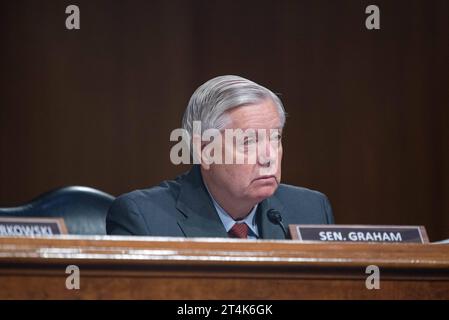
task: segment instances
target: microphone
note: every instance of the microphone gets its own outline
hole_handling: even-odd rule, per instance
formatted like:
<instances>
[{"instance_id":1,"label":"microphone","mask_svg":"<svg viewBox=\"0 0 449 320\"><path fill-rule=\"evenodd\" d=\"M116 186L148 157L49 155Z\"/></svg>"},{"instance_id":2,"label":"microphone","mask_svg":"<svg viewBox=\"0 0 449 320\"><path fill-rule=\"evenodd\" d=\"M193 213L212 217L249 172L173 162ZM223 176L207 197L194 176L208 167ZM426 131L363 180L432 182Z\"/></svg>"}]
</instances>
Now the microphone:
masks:
<instances>
[{"instance_id":1,"label":"microphone","mask_svg":"<svg viewBox=\"0 0 449 320\"><path fill-rule=\"evenodd\" d=\"M274 209L270 209L267 213L267 215L270 221L271 222L280 226L281 227L285 237L285 239L289 239L290 238L289 234L282 221L282 217L279 211L278 211Z\"/></svg>"}]
</instances>

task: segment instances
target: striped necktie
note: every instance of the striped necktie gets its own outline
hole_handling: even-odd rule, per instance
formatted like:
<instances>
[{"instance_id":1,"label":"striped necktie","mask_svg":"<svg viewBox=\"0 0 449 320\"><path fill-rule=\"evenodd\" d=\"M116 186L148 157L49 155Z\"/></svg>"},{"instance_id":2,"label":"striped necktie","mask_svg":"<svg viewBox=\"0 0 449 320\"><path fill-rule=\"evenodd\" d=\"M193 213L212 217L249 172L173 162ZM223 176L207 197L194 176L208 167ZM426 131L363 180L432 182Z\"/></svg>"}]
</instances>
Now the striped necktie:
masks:
<instances>
[{"instance_id":1,"label":"striped necktie","mask_svg":"<svg viewBox=\"0 0 449 320\"><path fill-rule=\"evenodd\" d=\"M235 223L232 228L228 231L229 236L232 238L239 238L246 239L248 235L248 227L246 223Z\"/></svg>"}]
</instances>

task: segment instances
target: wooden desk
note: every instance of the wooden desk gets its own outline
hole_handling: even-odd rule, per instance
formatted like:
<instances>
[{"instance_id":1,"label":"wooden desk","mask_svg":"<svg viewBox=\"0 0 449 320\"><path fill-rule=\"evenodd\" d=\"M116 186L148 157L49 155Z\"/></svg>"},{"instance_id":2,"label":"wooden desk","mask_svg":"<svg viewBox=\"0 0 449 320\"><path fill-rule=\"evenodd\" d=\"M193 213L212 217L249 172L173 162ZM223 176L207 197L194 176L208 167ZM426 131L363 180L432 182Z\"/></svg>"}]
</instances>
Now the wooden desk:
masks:
<instances>
[{"instance_id":1,"label":"wooden desk","mask_svg":"<svg viewBox=\"0 0 449 320\"><path fill-rule=\"evenodd\" d=\"M31 299L431 299L449 299L449 245L431 244L392 244L302 243L294 241L286 241L215 239L196 239L102 236L56 236L51 238L0 238L0 299ZM368 265L377 265L380 269L380 290L368 290L365 286L366 277L365 270ZM66 267L73 264L80 268L80 290L66 290Z\"/></svg>"}]
</instances>

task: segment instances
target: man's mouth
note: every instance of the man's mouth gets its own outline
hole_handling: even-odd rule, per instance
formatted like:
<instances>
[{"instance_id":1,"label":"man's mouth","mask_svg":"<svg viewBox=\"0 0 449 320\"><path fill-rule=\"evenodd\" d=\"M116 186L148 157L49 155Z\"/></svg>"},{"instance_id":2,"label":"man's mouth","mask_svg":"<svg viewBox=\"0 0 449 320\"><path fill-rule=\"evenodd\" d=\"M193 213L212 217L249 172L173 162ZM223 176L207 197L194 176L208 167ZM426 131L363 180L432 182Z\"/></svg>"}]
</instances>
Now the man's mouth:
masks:
<instances>
[{"instance_id":1,"label":"man's mouth","mask_svg":"<svg viewBox=\"0 0 449 320\"><path fill-rule=\"evenodd\" d=\"M258 177L255 179L253 180L268 180L272 178L276 180L276 177L273 175L264 175L259 177Z\"/></svg>"}]
</instances>

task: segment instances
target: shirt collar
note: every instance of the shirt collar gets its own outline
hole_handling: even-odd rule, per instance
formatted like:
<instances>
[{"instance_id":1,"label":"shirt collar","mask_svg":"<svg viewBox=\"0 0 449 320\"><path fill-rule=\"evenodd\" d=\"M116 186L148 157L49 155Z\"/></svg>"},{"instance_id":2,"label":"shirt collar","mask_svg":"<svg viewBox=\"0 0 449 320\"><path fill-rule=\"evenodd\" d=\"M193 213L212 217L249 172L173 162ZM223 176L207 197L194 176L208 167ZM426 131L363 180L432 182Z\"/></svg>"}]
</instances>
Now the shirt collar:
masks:
<instances>
[{"instance_id":1,"label":"shirt collar","mask_svg":"<svg viewBox=\"0 0 449 320\"><path fill-rule=\"evenodd\" d=\"M217 203L207 187L205 183L204 184L211 198L215 208L225 228L227 233L233 227L236 222L221 206ZM258 230L256 220L256 213L258 205L257 203L251 211L243 220L239 220L238 223L246 223L253 234L258 238Z\"/></svg>"}]
</instances>

